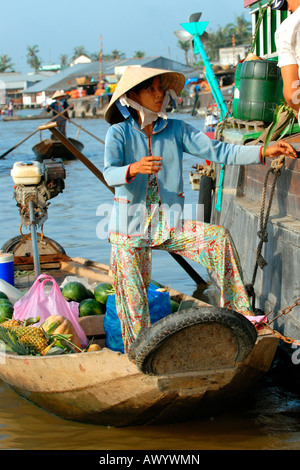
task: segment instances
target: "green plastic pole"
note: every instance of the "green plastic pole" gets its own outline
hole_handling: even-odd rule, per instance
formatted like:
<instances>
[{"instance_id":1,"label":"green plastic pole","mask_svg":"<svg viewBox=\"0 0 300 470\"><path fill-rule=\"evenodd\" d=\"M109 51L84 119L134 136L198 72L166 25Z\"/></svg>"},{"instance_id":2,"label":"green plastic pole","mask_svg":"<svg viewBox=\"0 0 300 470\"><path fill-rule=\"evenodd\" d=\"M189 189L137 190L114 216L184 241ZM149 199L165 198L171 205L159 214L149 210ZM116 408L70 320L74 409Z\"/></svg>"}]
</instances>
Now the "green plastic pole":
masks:
<instances>
[{"instance_id":1,"label":"green plastic pole","mask_svg":"<svg viewBox=\"0 0 300 470\"><path fill-rule=\"evenodd\" d=\"M184 23L180 25L193 36L194 40L194 53L201 55L203 62L206 68L206 77L219 110L220 110L220 120L224 120L228 113L228 109L222 94L217 80L200 38L200 37L204 32L209 22L200 22L196 23ZM221 165L220 175L219 180L217 202L215 206L216 209L219 213L221 211L222 193L225 169L225 165Z\"/></svg>"},{"instance_id":2,"label":"green plastic pole","mask_svg":"<svg viewBox=\"0 0 300 470\"><path fill-rule=\"evenodd\" d=\"M225 119L228 111L225 101L222 94L217 80L212 67L209 60L207 56L203 45L200 39L200 37L204 32L209 22L200 22L196 23L184 23L180 25L191 34L193 35L194 39L194 53L197 54L199 53L201 56L206 69L206 77L217 105L220 111L221 117L220 115L221 120Z\"/></svg>"}]
</instances>

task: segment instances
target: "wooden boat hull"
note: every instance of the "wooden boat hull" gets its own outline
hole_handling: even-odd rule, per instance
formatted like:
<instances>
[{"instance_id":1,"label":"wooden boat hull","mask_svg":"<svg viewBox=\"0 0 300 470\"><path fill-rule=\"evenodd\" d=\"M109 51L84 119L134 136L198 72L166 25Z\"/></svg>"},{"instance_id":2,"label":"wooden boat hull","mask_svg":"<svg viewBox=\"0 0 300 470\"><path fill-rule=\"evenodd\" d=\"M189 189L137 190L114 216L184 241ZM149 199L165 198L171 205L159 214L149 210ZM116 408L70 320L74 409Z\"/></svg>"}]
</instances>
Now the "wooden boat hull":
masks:
<instances>
[{"instance_id":1,"label":"wooden boat hull","mask_svg":"<svg viewBox=\"0 0 300 470\"><path fill-rule=\"evenodd\" d=\"M198 335L200 342L189 328L181 330L182 336L173 337L172 351L177 353L174 369L170 373L169 364L162 364L163 369L155 374L144 373L124 354L105 348L105 332L103 326L103 316L92 316L78 319L89 340L94 337L94 342L104 346L100 351L56 356L19 356L11 353L0 357L0 377L6 384L20 395L49 412L66 419L112 426L125 426L170 423L192 420L223 410L233 400L243 397L244 392L270 369L279 341L268 329L260 330L255 343L245 360L236 359L236 337L226 330L223 324L217 325L204 323ZM56 258L52 272L47 258L47 272L57 279L58 284L69 275L85 278L92 282L112 282L108 266L80 258L59 260L59 269ZM197 307L214 308L199 300L169 288L169 292L172 299L186 302L185 308L192 304ZM32 281L32 275L19 277L18 287L23 288ZM193 345L191 338L196 338L198 346ZM28 265L21 265L17 268L28 268ZM167 361L172 356L167 352ZM163 347L169 343L164 340ZM185 314L182 310L180 317Z\"/></svg>"},{"instance_id":2,"label":"wooden boat hull","mask_svg":"<svg viewBox=\"0 0 300 470\"><path fill-rule=\"evenodd\" d=\"M75 160L76 158L60 141L49 139L45 139L36 144L32 149L35 154L37 159L41 160L53 158L59 158L65 161L71 160ZM68 138L78 149L78 150L82 151L83 147L84 147L82 143L72 138Z\"/></svg>"},{"instance_id":3,"label":"wooden boat hull","mask_svg":"<svg viewBox=\"0 0 300 470\"><path fill-rule=\"evenodd\" d=\"M217 370L204 370L188 374L154 377L139 372L136 366L128 360L127 355L105 349L95 352L72 355L45 357L30 357L7 355L4 364L0 364L0 377L10 387L23 397L61 418L110 426L123 426L172 423L193 420L219 411L242 394L270 368L276 349L278 340L272 335L260 336L246 362L234 364L230 367Z\"/></svg>"}]
</instances>

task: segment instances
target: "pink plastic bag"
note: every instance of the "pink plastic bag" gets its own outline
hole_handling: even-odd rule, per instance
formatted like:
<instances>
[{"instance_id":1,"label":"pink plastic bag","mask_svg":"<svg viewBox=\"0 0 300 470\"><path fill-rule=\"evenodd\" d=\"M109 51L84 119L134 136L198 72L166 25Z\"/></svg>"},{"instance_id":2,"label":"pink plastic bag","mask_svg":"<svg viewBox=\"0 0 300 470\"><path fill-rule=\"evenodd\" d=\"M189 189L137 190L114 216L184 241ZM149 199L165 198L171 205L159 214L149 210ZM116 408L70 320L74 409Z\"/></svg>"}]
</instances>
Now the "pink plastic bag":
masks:
<instances>
[{"instance_id":1,"label":"pink plastic bag","mask_svg":"<svg viewBox=\"0 0 300 470\"><path fill-rule=\"evenodd\" d=\"M83 348L87 345L88 341L83 329L78 322L79 313L78 302L67 302L63 296L59 287L54 278L45 274L41 274L36 280L28 292L14 304L14 312L13 317L14 319L25 320L32 317L40 317L39 322L35 325L39 325L45 321L50 315L60 315L66 317L73 325ZM46 292L45 287L45 283L52 283L51 290Z\"/></svg>"}]
</instances>

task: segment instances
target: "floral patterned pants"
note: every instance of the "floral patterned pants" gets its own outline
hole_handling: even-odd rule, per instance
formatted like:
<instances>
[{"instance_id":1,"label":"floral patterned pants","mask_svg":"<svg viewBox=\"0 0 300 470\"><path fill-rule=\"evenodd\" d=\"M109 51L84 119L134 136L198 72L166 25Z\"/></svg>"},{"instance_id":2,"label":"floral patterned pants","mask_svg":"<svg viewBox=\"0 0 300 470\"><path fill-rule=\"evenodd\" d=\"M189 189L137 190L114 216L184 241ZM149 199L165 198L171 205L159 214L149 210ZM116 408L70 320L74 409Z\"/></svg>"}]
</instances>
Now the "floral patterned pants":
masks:
<instances>
[{"instance_id":1,"label":"floral patterned pants","mask_svg":"<svg viewBox=\"0 0 300 470\"><path fill-rule=\"evenodd\" d=\"M228 230L221 226L212 225L196 221L185 221L181 231L171 231L169 240L159 245L150 244L146 247L138 247L119 244L112 244L112 267L116 292L116 309L121 322L121 327L125 353L127 353L131 344L142 329L150 326L150 318L147 297L147 290L151 277L151 259L152 249L160 249L175 253L188 258L215 272L221 295L220 306L234 310L240 313L246 313L251 311L251 305L243 283L239 259L235 247Z\"/></svg>"}]
</instances>

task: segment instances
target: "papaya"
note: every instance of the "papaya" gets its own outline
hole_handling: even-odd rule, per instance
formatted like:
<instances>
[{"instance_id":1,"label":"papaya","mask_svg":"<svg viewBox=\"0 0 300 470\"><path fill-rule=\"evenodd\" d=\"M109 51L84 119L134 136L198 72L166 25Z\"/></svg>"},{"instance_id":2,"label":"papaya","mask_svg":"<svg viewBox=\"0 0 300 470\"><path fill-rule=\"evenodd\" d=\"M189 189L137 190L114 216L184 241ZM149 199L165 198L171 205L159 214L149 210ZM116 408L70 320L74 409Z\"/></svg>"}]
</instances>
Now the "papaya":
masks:
<instances>
[{"instance_id":1,"label":"papaya","mask_svg":"<svg viewBox=\"0 0 300 470\"><path fill-rule=\"evenodd\" d=\"M91 344L88 348L86 352L90 352L97 351L101 350L101 347L97 344Z\"/></svg>"},{"instance_id":2,"label":"papaya","mask_svg":"<svg viewBox=\"0 0 300 470\"><path fill-rule=\"evenodd\" d=\"M53 335L61 334L62 335L71 335L70 341L79 348L81 348L81 344L78 336L73 325L70 320L63 316L57 315L50 315L45 321L42 325L42 327L46 333Z\"/></svg>"}]
</instances>

